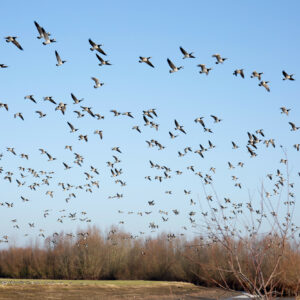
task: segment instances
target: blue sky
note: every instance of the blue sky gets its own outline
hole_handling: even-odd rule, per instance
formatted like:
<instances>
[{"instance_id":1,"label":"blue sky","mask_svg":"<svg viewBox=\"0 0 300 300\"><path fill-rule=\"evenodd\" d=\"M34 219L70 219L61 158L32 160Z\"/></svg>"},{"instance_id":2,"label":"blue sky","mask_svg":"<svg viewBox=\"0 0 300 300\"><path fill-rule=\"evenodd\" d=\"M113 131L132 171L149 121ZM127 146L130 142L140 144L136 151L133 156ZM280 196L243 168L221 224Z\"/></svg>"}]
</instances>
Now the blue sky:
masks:
<instances>
[{"instance_id":1,"label":"blue sky","mask_svg":"<svg viewBox=\"0 0 300 300\"><path fill-rule=\"evenodd\" d=\"M188 236L197 230L190 227L188 212L197 210L196 221L201 222L199 203L205 208L206 203L200 179L185 168L191 165L206 175L212 165L217 169L214 186L221 198L229 196L238 201L247 202L249 194L258 199L259 189L267 173L275 173L276 169L285 170L279 162L283 155L280 144L287 149L295 196L299 190L299 154L292 146L300 141L300 131L291 132L288 121L300 124L299 86L298 81L299 60L299 2L262 1L191 1L187 3L180 1L110 1L66 2L52 1L42 5L36 1L10 1L1 3L1 11L15 12L4 14L1 19L1 36L18 36L24 52L2 39L0 63L8 65L8 69L0 69L0 102L9 104L9 112L0 109L1 128L0 151L4 155L0 163L2 167L0 202L15 202L14 208L0 207L2 224L0 235L8 234L12 241L23 242L25 232L33 239L41 228L48 234L61 230L70 231L80 227L86 227L86 223L66 219L62 225L56 221L61 215L58 210L66 209L65 215L86 210L93 223L105 229L121 220L126 223L121 227L134 233L141 231L149 232L148 225L152 221L160 225L160 230L182 232L182 226L188 226ZM64 200L69 192L63 193L56 183L69 182L75 185L87 183L84 172L90 171L90 165L97 167L101 175L95 177L100 183L100 188L91 194L76 191L77 198L68 203ZM28 176L23 187L17 188L15 180L20 177L17 169L19 165L37 170L55 171L50 187L43 186L34 193L27 188L34 180ZM255 158L250 159L246 149L248 131L253 133L262 127L267 138L275 138L276 148L266 148L261 142ZM105 163L115 154L110 149L119 145L123 153L117 155L122 161L119 166L124 174L119 178L127 182L126 188L115 184ZM78 120L72 111L80 107L72 104L70 92L85 100L83 104L104 115L106 119L98 121L88 116ZM185 173L162 182L148 182L143 178L148 175L154 176L163 173L149 168L149 159L156 163L170 167L172 171L181 170ZM189 145L196 151L200 143L206 146L210 139L217 147L206 154L204 160L193 153L179 159L177 153ZM90 52L89 38L102 45L112 66L99 67L94 52ZM158 132L143 125L142 110L157 108L158 118L154 121L160 124ZM33 21L38 21L58 42L45 46L36 38L37 34ZM264 72L263 79L270 81L271 93L258 86L258 80L249 78L253 70ZM68 103L66 116L54 110L55 106L42 100L44 96L52 96L56 101ZM72 165L75 156L63 148L66 144L73 145L74 151L83 155L86 160L81 168ZM168 131L174 132L174 118L184 125L188 135L180 134L174 141L169 138ZM145 141L154 138L167 147L163 150L149 149ZM201 125L194 123L194 118L204 116L204 121L214 134L204 133ZM151 56L155 69L138 63L138 56ZM177 65L184 65L184 69L169 75L168 57ZM131 111L136 118L130 120L127 116L112 117L111 108L122 112ZM202 63L213 68L209 76L201 75L196 65ZM38 152L38 148L44 148L58 160L51 163ZM29 153L29 162L6 151L6 147L15 147L17 154ZM195 53L196 59L183 59L178 46ZM229 59L222 65L216 65L212 56L216 52ZM282 81L282 70L295 74L296 81ZM94 89L91 76L97 77L106 84L99 89ZM56 68L55 50L68 62ZM227 161L237 164L240 160L246 164L244 168L228 169ZM169 211L169 221L163 224L158 209ZM243 188L238 191L231 179L232 175L238 176ZM244 67L245 79L233 76L233 71ZM69 134L68 120L79 129L78 134ZM6 171L14 172L12 184L3 179ZM279 113L281 105L292 109L288 117ZM24 95L34 94L38 104L24 100ZM77 139L80 133L90 136L87 144ZM43 120L37 117L34 110L41 110L48 115ZM103 129L103 141L93 134L95 129ZM15 112L23 112L25 121L12 118ZM118 192L124 194L124 199L107 199ZM74 166L70 171L63 170L62 161ZM140 217L135 213L151 210L152 215ZM131 130L132 125L140 125L143 134ZM56 196L52 199L45 195L47 190L53 190ZM17 218L20 230L14 229L11 220ZM211 114L224 120L214 125ZM43 209L51 209L49 217L43 218ZM241 147L237 150L232 150L231 140ZM28 222L35 222L36 229L28 229ZM183 189L192 190L191 196L184 196ZM20 194L31 200L25 203L20 200ZM191 197L197 202L197 206L189 206ZM181 212L175 217L171 211L176 208ZM149 207L147 203L155 199L156 206ZM172 196L164 193L168 190L173 190ZM294 218L300 218L299 207ZM273 191L268 181L266 187ZM125 214L117 214L119 208ZM131 216L127 211L135 211Z\"/></svg>"}]
</instances>

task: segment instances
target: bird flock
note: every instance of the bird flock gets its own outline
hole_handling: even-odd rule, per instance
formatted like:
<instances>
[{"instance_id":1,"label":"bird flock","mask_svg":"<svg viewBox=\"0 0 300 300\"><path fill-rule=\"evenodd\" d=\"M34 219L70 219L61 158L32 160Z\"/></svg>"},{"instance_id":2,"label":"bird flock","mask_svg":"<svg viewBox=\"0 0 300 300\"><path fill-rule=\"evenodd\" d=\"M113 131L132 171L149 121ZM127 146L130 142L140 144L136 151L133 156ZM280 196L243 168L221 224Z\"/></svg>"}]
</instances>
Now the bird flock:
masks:
<instances>
[{"instance_id":1,"label":"bird flock","mask_svg":"<svg viewBox=\"0 0 300 300\"><path fill-rule=\"evenodd\" d=\"M48 188L43 196L53 200L56 196L56 187L65 194L64 200L69 206L71 210L61 209L56 221L63 224L66 219L88 223L93 222L85 210L78 212L71 211L72 200L78 198L78 192L82 191L89 195L101 189L101 171L94 165L87 166L84 155L76 151L72 145L65 145L64 149L73 155L73 162L68 162L57 157L46 149L40 148L36 150L45 158L42 163L57 161L61 169L66 172L72 172L71 169L82 168L82 183L74 185L68 182L72 173L67 173L63 179L56 178L56 171L39 170L33 167L25 167L20 165L17 170L4 169L1 165L2 158L15 159L19 158L29 162L33 153L23 153L11 145L7 145L5 154L0 152L0 169L1 179L16 187L20 194L19 199L26 204L31 201L26 195L28 190L39 194L43 186ZM65 119L65 133L73 135L74 139L87 144L91 137L76 125L76 119L89 117L100 121L107 118L90 107L85 105L85 100L70 92L70 103L58 102L54 96L45 96L39 100L32 94L24 95L24 100L33 103L38 107L34 111L40 119L47 118L48 112L42 111L38 104L42 101L50 104L57 113L61 113ZM197 222L194 216L197 214L204 218L214 219L210 212L216 213L221 210L224 220L233 220L245 210L264 216L262 211L254 208L250 202L244 203L234 200L229 197L217 201L214 195L206 193L206 200L210 203L214 203L210 211L196 208L196 204L200 204L198 200L191 198L191 190L184 189L181 196L189 198L189 203L192 208L187 217L192 227L196 226ZM201 184L205 187L213 184L213 178L217 171L213 166L207 171L200 170L199 166L187 165L184 170L175 169L147 158L146 165L157 172L155 176L146 174L143 179L147 182L155 182L164 183L168 180L188 172L198 177ZM205 159L209 151L214 151L216 145L211 140L213 136L213 130L209 124L215 126L224 121L221 117L212 114L208 116L198 116L192 120L195 126L200 126L210 137L207 143L200 143L196 149L188 145L182 149L178 149L174 162L188 155L193 155L200 159ZM113 118L128 117L132 122L131 130L139 135L143 134L144 128L149 127L155 132L160 130L159 113L154 107L142 111L138 117L129 111L121 112L113 108L109 112ZM275 138L266 137L263 129L258 129L254 132L247 132L247 145L241 145L236 141L231 141L232 150L237 151L241 149L249 154L250 158L255 159L259 147L274 148L279 146L275 143ZM109 170L111 179L122 188L127 187L125 172L122 167L122 160L126 160L126 149L114 145L111 149L111 160L107 161L106 166ZM189 133L179 119L174 119L169 122L170 128L165 134L167 141L159 141L154 138L144 142L145 148L162 151L168 151L167 143ZM284 205L295 205L295 196L293 192L294 184L289 182L280 169L276 168L273 173L266 174L266 178L273 183L272 189L263 191L264 197L270 198L280 194L282 188L288 186L290 200ZM87 38L91 51L95 51L99 66L113 66L106 58L108 54L102 49L103 45L95 43L91 38ZM176 208L167 211L159 208L158 212L162 217L158 220L151 220L147 226L154 232L159 228L159 221L167 222L172 214L176 216L180 214L180 209ZM43 40L42 45L46 46L56 43L55 38L38 23L33 21L38 33L37 39ZM268 81L263 79L264 73L253 71L249 77L258 79L258 86L264 87L267 92L271 91ZM150 209L143 211L127 211L128 215L135 214L139 216L151 215L156 204L156 200L151 200L146 203ZM16 36L5 36L5 42L11 43L21 51L26 51L21 45ZM177 65L170 59L166 58L170 74L180 71L185 66ZM137 56L137 62L146 64L153 69L155 68L152 57ZM105 142L106 132L98 128L94 128L93 133L101 143ZM216 70L203 64L198 64L199 73L208 75ZM228 160L227 167L232 172L237 168L244 168L245 162L240 161L235 164ZM62 59L59 53L55 49L56 66L62 68L64 64L72 62ZM10 202L0 199L0 208L2 212L6 208L13 209L15 201ZM186 51L183 47L178 47L184 59L196 59L194 53ZM217 54L212 54L216 65L226 64L227 58ZM13 112L14 118L25 122L32 117L20 112ZM231 178L236 189L243 189L243 184L236 175L232 173ZM294 75L282 70L282 81L295 81ZM8 103L0 102L0 113L12 113ZM122 199L127 197L124 192L115 192L107 199ZM92 76L93 86L96 90L104 85L99 78ZM279 107L280 113L288 119L291 109L286 107ZM28 221L28 227L24 228L25 236L29 235L28 230L37 226L34 221ZM232 71L234 76L246 77L243 68ZM288 120L290 131L295 132L300 129L294 122ZM41 213L46 220L53 212L49 209L45 209ZM15 217L11 222L14 229L22 229ZM7 243L10 235L3 233L0 242ZM296 142L291 146L300 154L300 144ZM45 238L44 228L39 228L39 236ZM285 157L279 162L285 166L289 162ZM165 196L174 195L172 190L165 190ZM9 67L5 63L1 63L0 68L5 69ZM118 210L118 214L125 214L123 210ZM271 210L270 214L274 216L276 210ZM125 224L124 220L120 220L118 224ZM173 238L176 234L169 234L169 238ZM187 226L182 226L183 230L188 230ZM144 235L144 230L139 232ZM56 185L54 179L58 180Z\"/></svg>"}]
</instances>

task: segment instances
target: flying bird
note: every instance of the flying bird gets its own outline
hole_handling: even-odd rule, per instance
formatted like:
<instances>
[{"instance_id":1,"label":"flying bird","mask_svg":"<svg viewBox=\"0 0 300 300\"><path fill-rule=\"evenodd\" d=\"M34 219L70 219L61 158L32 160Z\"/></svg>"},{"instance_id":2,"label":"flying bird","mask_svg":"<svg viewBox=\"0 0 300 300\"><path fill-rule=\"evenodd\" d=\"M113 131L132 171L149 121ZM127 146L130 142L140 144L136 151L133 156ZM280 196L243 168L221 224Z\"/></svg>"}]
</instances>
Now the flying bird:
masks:
<instances>
[{"instance_id":1,"label":"flying bird","mask_svg":"<svg viewBox=\"0 0 300 300\"><path fill-rule=\"evenodd\" d=\"M257 77L260 82L261 80L261 75L263 75L263 72L257 73L259 72L253 71L251 76L249 77L253 78Z\"/></svg>"},{"instance_id":2,"label":"flying bird","mask_svg":"<svg viewBox=\"0 0 300 300\"><path fill-rule=\"evenodd\" d=\"M70 132L73 133L71 132L75 132L79 130L77 129L69 122L66 123L69 125L69 126L71 130Z\"/></svg>"},{"instance_id":3,"label":"flying bird","mask_svg":"<svg viewBox=\"0 0 300 300\"><path fill-rule=\"evenodd\" d=\"M104 83L101 83L98 78L94 77L91 77L91 78L95 83L96 84L92 87L97 88L98 88L104 85Z\"/></svg>"},{"instance_id":4,"label":"flying bird","mask_svg":"<svg viewBox=\"0 0 300 300\"><path fill-rule=\"evenodd\" d=\"M18 41L16 39L19 37L6 36L8 37L5 37L7 43L8 43L12 42L18 49L23 50L23 49Z\"/></svg>"},{"instance_id":5,"label":"flying bird","mask_svg":"<svg viewBox=\"0 0 300 300\"><path fill-rule=\"evenodd\" d=\"M110 60L105 60L97 54L96 55L96 56L100 62L99 66L107 65L111 65L112 64L108 61Z\"/></svg>"},{"instance_id":6,"label":"flying bird","mask_svg":"<svg viewBox=\"0 0 300 300\"><path fill-rule=\"evenodd\" d=\"M238 69L234 71L233 75L235 75L235 76L239 75L243 78L244 78L244 74L243 69Z\"/></svg>"},{"instance_id":7,"label":"flying bird","mask_svg":"<svg viewBox=\"0 0 300 300\"><path fill-rule=\"evenodd\" d=\"M78 104L84 100L83 98L81 99L79 99L72 93L71 92L71 96L74 102L74 104Z\"/></svg>"},{"instance_id":8,"label":"flying bird","mask_svg":"<svg viewBox=\"0 0 300 300\"><path fill-rule=\"evenodd\" d=\"M170 71L169 69L169 73L173 73L179 71L181 69L183 69L183 66L177 67L174 65L172 61L168 58L167 61L171 69Z\"/></svg>"},{"instance_id":9,"label":"flying bird","mask_svg":"<svg viewBox=\"0 0 300 300\"><path fill-rule=\"evenodd\" d=\"M289 123L291 127L291 131L295 131L299 129L300 127L297 127L293 122L289 122Z\"/></svg>"},{"instance_id":10,"label":"flying bird","mask_svg":"<svg viewBox=\"0 0 300 300\"><path fill-rule=\"evenodd\" d=\"M35 100L33 95L28 95L23 98L26 99L30 100L35 103L37 103L36 100Z\"/></svg>"},{"instance_id":11,"label":"flying bird","mask_svg":"<svg viewBox=\"0 0 300 300\"><path fill-rule=\"evenodd\" d=\"M183 128L183 126L179 125L179 124L175 118L174 122L176 127L175 126L175 130L178 130L184 133L185 135L186 133Z\"/></svg>"},{"instance_id":12,"label":"flying bird","mask_svg":"<svg viewBox=\"0 0 300 300\"><path fill-rule=\"evenodd\" d=\"M258 85L264 87L269 93L270 91L270 89L268 85L269 81L261 81Z\"/></svg>"},{"instance_id":13,"label":"flying bird","mask_svg":"<svg viewBox=\"0 0 300 300\"><path fill-rule=\"evenodd\" d=\"M222 64L226 59L227 61L227 58L222 58L220 54L213 54L212 57L216 58L217 61L214 63L218 64Z\"/></svg>"},{"instance_id":14,"label":"flying bird","mask_svg":"<svg viewBox=\"0 0 300 300\"><path fill-rule=\"evenodd\" d=\"M282 73L284 77L283 80L289 80L293 81L296 79L293 78L294 74L289 74L291 75L287 74L283 69Z\"/></svg>"},{"instance_id":15,"label":"flying bird","mask_svg":"<svg viewBox=\"0 0 300 300\"><path fill-rule=\"evenodd\" d=\"M198 64L197 66L201 68L201 71L199 71L200 74L204 74L203 73L207 75L209 74L209 72L213 69L211 68L207 68L205 64Z\"/></svg>"},{"instance_id":16,"label":"flying bird","mask_svg":"<svg viewBox=\"0 0 300 300\"><path fill-rule=\"evenodd\" d=\"M139 59L140 57L139 63L143 63L143 62L147 64L151 67L154 68L154 66L151 62L151 60L150 62L151 57L144 57L140 56Z\"/></svg>"},{"instance_id":17,"label":"flying bird","mask_svg":"<svg viewBox=\"0 0 300 300\"><path fill-rule=\"evenodd\" d=\"M57 62L56 66L60 66L64 64L66 61L64 60L65 61L61 60L60 56L57 51L55 51L55 55L57 60Z\"/></svg>"},{"instance_id":18,"label":"flying bird","mask_svg":"<svg viewBox=\"0 0 300 300\"><path fill-rule=\"evenodd\" d=\"M188 58L195 58L195 55L194 57L193 52L189 53L186 51L181 47L180 46L180 50L184 56L183 59Z\"/></svg>"},{"instance_id":19,"label":"flying bird","mask_svg":"<svg viewBox=\"0 0 300 300\"><path fill-rule=\"evenodd\" d=\"M98 44L94 43L90 38L89 41L89 42L92 47L92 48L89 49L92 51L94 51L95 50L102 54L106 56L106 54L102 49L101 47L103 46L102 44Z\"/></svg>"}]
</instances>

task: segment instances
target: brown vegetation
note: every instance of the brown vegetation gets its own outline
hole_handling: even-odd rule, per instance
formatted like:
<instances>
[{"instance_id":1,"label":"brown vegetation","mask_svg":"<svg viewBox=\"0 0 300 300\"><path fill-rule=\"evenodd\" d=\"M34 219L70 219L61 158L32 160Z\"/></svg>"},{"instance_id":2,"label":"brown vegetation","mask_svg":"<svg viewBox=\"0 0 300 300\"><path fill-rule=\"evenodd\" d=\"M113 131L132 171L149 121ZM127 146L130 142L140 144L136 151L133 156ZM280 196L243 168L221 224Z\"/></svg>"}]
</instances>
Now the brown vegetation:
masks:
<instances>
[{"instance_id":1,"label":"brown vegetation","mask_svg":"<svg viewBox=\"0 0 300 300\"><path fill-rule=\"evenodd\" d=\"M272 282L272 289L287 295L294 295L299 293L300 274L300 249L296 242L286 242L283 253L279 237L275 235L269 235L262 238L254 237L250 240L220 240L213 243L206 243L202 237L189 241L182 237L171 238L165 234L161 234L155 238L135 238L124 232L113 230L106 236L98 229L94 227L83 233L78 232L77 236L72 237L62 233L53 237L48 237L45 241L45 247L34 246L22 248L11 247L5 250L0 251L0 277L5 278L61 279L131 279L152 280L185 281L207 286L222 286L228 289L241 290L248 290L234 273L226 271L232 269L230 265L236 263L224 249L224 245L230 244L239 258L238 262L246 276L255 282L257 266L254 267L252 257L254 244L257 253L263 254L264 258L260 265L260 270L266 277L274 268L274 263L278 265L275 278ZM282 258L278 263L277 255L280 251Z\"/></svg>"}]
</instances>

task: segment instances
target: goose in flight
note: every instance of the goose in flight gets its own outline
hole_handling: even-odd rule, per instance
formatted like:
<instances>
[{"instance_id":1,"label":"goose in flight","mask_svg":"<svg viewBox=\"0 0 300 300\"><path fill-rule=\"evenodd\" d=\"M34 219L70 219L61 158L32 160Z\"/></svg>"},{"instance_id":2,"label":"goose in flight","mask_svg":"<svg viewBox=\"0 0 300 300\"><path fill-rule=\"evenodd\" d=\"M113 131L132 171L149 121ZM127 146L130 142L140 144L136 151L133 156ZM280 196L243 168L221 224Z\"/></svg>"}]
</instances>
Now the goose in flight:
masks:
<instances>
[{"instance_id":1,"label":"goose in flight","mask_svg":"<svg viewBox=\"0 0 300 300\"><path fill-rule=\"evenodd\" d=\"M112 64L108 61L110 60L105 60L97 54L96 55L96 56L100 62L99 66L107 65L111 65Z\"/></svg>"},{"instance_id":2,"label":"goose in flight","mask_svg":"<svg viewBox=\"0 0 300 300\"><path fill-rule=\"evenodd\" d=\"M7 43L12 42L18 49L23 50L23 49L18 41L16 39L19 37L6 36L8 37L5 37Z\"/></svg>"},{"instance_id":3,"label":"goose in flight","mask_svg":"<svg viewBox=\"0 0 300 300\"><path fill-rule=\"evenodd\" d=\"M86 135L82 135L82 134L78 136L78 140L85 140L83 141L88 142L88 136Z\"/></svg>"},{"instance_id":4,"label":"goose in flight","mask_svg":"<svg viewBox=\"0 0 300 300\"><path fill-rule=\"evenodd\" d=\"M8 110L8 104L4 103L0 103L0 108L4 107L6 110L7 112Z\"/></svg>"},{"instance_id":5,"label":"goose in flight","mask_svg":"<svg viewBox=\"0 0 300 300\"><path fill-rule=\"evenodd\" d=\"M237 76L238 74L243 78L244 78L244 74L243 69L238 69L234 71L233 75Z\"/></svg>"},{"instance_id":6,"label":"goose in flight","mask_svg":"<svg viewBox=\"0 0 300 300\"><path fill-rule=\"evenodd\" d=\"M7 68L8 66L4 64L0 64L0 68Z\"/></svg>"},{"instance_id":7,"label":"goose in flight","mask_svg":"<svg viewBox=\"0 0 300 300\"><path fill-rule=\"evenodd\" d=\"M218 64L222 64L226 59L227 61L227 58L222 58L220 54L215 54L211 56L214 57L215 57L217 61L214 63Z\"/></svg>"},{"instance_id":8,"label":"goose in flight","mask_svg":"<svg viewBox=\"0 0 300 300\"><path fill-rule=\"evenodd\" d=\"M194 122L196 123L200 123L202 126L203 127L205 128L205 124L203 120L204 117L199 117L195 119Z\"/></svg>"},{"instance_id":9,"label":"goose in flight","mask_svg":"<svg viewBox=\"0 0 300 300\"><path fill-rule=\"evenodd\" d=\"M121 115L121 113L116 110L113 109L109 111L112 112L114 115L114 117Z\"/></svg>"},{"instance_id":10,"label":"goose in flight","mask_svg":"<svg viewBox=\"0 0 300 300\"><path fill-rule=\"evenodd\" d=\"M216 116L212 115L210 116L214 119L214 123L218 123L222 121L222 119L220 119Z\"/></svg>"},{"instance_id":11,"label":"goose in flight","mask_svg":"<svg viewBox=\"0 0 300 300\"><path fill-rule=\"evenodd\" d=\"M139 132L140 134L141 132L141 131L139 127L139 126L136 125L132 127L132 130L135 130Z\"/></svg>"},{"instance_id":12,"label":"goose in flight","mask_svg":"<svg viewBox=\"0 0 300 300\"><path fill-rule=\"evenodd\" d=\"M147 64L151 67L154 68L154 66L151 62L151 60L150 62L151 57L144 57L140 56L139 59L140 57L139 63L143 63L143 62Z\"/></svg>"},{"instance_id":13,"label":"goose in flight","mask_svg":"<svg viewBox=\"0 0 300 300\"><path fill-rule=\"evenodd\" d=\"M186 133L183 128L183 126L179 125L179 124L175 118L174 122L176 127L175 126L175 130L179 130L185 134L186 134Z\"/></svg>"},{"instance_id":14,"label":"goose in flight","mask_svg":"<svg viewBox=\"0 0 300 300\"><path fill-rule=\"evenodd\" d=\"M84 113L83 115L80 111L72 111L77 114L77 118L79 118L84 117Z\"/></svg>"},{"instance_id":15,"label":"goose in flight","mask_svg":"<svg viewBox=\"0 0 300 300\"><path fill-rule=\"evenodd\" d=\"M91 77L91 78L95 83L96 84L92 87L97 88L98 88L102 86L103 85L105 84L103 83L101 83L98 78L95 77Z\"/></svg>"},{"instance_id":16,"label":"goose in flight","mask_svg":"<svg viewBox=\"0 0 300 300\"><path fill-rule=\"evenodd\" d=\"M71 168L71 167L64 162L63 163L63 164L65 168L65 170L67 170Z\"/></svg>"},{"instance_id":17,"label":"goose in flight","mask_svg":"<svg viewBox=\"0 0 300 300\"><path fill-rule=\"evenodd\" d=\"M261 80L261 75L265 74L262 72L259 73L255 71L253 71L251 76L249 77L253 78L257 77L260 82Z\"/></svg>"},{"instance_id":18,"label":"goose in flight","mask_svg":"<svg viewBox=\"0 0 300 300\"><path fill-rule=\"evenodd\" d=\"M95 130L94 133L94 134L98 134L101 140L103 139L103 131L99 130Z\"/></svg>"},{"instance_id":19,"label":"goose in flight","mask_svg":"<svg viewBox=\"0 0 300 300\"><path fill-rule=\"evenodd\" d=\"M182 48L183 47L178 47L180 48L180 50L184 56L183 59L188 58L195 58L193 54L193 52L189 53Z\"/></svg>"},{"instance_id":20,"label":"goose in flight","mask_svg":"<svg viewBox=\"0 0 300 300\"><path fill-rule=\"evenodd\" d=\"M284 77L283 80L289 80L294 81L295 79L293 77L294 74L289 74L291 75L287 74L283 69L282 73Z\"/></svg>"},{"instance_id":21,"label":"goose in flight","mask_svg":"<svg viewBox=\"0 0 300 300\"><path fill-rule=\"evenodd\" d=\"M55 57L56 55L57 62L56 66L60 66L64 64L66 61L64 60L65 61L61 60L60 56L56 50L55 51Z\"/></svg>"},{"instance_id":22,"label":"goose in flight","mask_svg":"<svg viewBox=\"0 0 300 300\"><path fill-rule=\"evenodd\" d=\"M233 149L238 149L239 147L239 146L235 144L236 143L232 141Z\"/></svg>"},{"instance_id":23,"label":"goose in flight","mask_svg":"<svg viewBox=\"0 0 300 300\"><path fill-rule=\"evenodd\" d=\"M43 98L45 100L43 101L48 101L56 105L56 103L53 99L52 96L47 96Z\"/></svg>"},{"instance_id":24,"label":"goose in flight","mask_svg":"<svg viewBox=\"0 0 300 300\"><path fill-rule=\"evenodd\" d=\"M291 127L291 131L296 131L296 130L300 129L300 127L297 127L293 122L289 122L289 123Z\"/></svg>"},{"instance_id":25,"label":"goose in flight","mask_svg":"<svg viewBox=\"0 0 300 300\"><path fill-rule=\"evenodd\" d=\"M83 98L81 99L79 99L72 93L71 92L71 96L74 102L74 104L78 104L84 100Z\"/></svg>"},{"instance_id":26,"label":"goose in flight","mask_svg":"<svg viewBox=\"0 0 300 300\"><path fill-rule=\"evenodd\" d=\"M46 154L48 157L49 158L48 161L53 161L57 159L53 157L52 157L47 151Z\"/></svg>"},{"instance_id":27,"label":"goose in flight","mask_svg":"<svg viewBox=\"0 0 300 300\"><path fill-rule=\"evenodd\" d=\"M80 106L82 109L82 111L85 111L93 117L95 117L95 116L91 109L93 108L89 107Z\"/></svg>"},{"instance_id":28,"label":"goose in flight","mask_svg":"<svg viewBox=\"0 0 300 300\"><path fill-rule=\"evenodd\" d=\"M269 92L270 92L270 89L268 85L269 81L262 81L257 85L262 86Z\"/></svg>"},{"instance_id":29,"label":"goose in flight","mask_svg":"<svg viewBox=\"0 0 300 300\"><path fill-rule=\"evenodd\" d=\"M21 118L24 122L24 118L21 112L16 113L14 114L14 118L20 117L18 118Z\"/></svg>"},{"instance_id":30,"label":"goose in flight","mask_svg":"<svg viewBox=\"0 0 300 300\"><path fill-rule=\"evenodd\" d=\"M131 113L132 112L125 112L121 114L124 115L125 115L131 118L134 118Z\"/></svg>"},{"instance_id":31,"label":"goose in flight","mask_svg":"<svg viewBox=\"0 0 300 300\"><path fill-rule=\"evenodd\" d=\"M39 118L42 118L46 116L46 114L45 114L41 111L35 111L35 113L39 114Z\"/></svg>"},{"instance_id":32,"label":"goose in flight","mask_svg":"<svg viewBox=\"0 0 300 300\"><path fill-rule=\"evenodd\" d=\"M122 153L119 147L114 147L113 146L112 151L116 151L120 153Z\"/></svg>"},{"instance_id":33,"label":"goose in flight","mask_svg":"<svg viewBox=\"0 0 300 300\"><path fill-rule=\"evenodd\" d=\"M69 126L71 130L70 133L76 132L78 129L77 129L69 122L66 123L69 125Z\"/></svg>"},{"instance_id":34,"label":"goose in flight","mask_svg":"<svg viewBox=\"0 0 300 300\"><path fill-rule=\"evenodd\" d=\"M89 42L92 47L92 48L89 49L92 51L94 51L95 50L102 54L106 56L106 53L100 48L104 45L101 44L97 44L90 39L89 38Z\"/></svg>"},{"instance_id":35,"label":"goose in flight","mask_svg":"<svg viewBox=\"0 0 300 300\"><path fill-rule=\"evenodd\" d=\"M14 152L14 148L10 147L7 147L7 151L12 153L12 154L16 155L15 150Z\"/></svg>"},{"instance_id":36,"label":"goose in flight","mask_svg":"<svg viewBox=\"0 0 300 300\"><path fill-rule=\"evenodd\" d=\"M33 101L31 102L37 103L35 99L34 100L34 95L27 95L23 98L26 99Z\"/></svg>"},{"instance_id":37,"label":"goose in flight","mask_svg":"<svg viewBox=\"0 0 300 300\"><path fill-rule=\"evenodd\" d=\"M292 109L287 109L286 107L280 107L281 111L281 114L286 114L288 117L289 111Z\"/></svg>"},{"instance_id":38,"label":"goose in flight","mask_svg":"<svg viewBox=\"0 0 300 300\"><path fill-rule=\"evenodd\" d=\"M174 135L173 133L169 131L169 136L170 134L171 139L176 139L174 138L178 137L178 135Z\"/></svg>"},{"instance_id":39,"label":"goose in flight","mask_svg":"<svg viewBox=\"0 0 300 300\"><path fill-rule=\"evenodd\" d=\"M201 68L201 71L199 71L200 74L204 74L203 73L207 75L209 74L209 72L213 69L211 68L207 68L205 64L198 64L197 66Z\"/></svg>"},{"instance_id":40,"label":"goose in flight","mask_svg":"<svg viewBox=\"0 0 300 300\"><path fill-rule=\"evenodd\" d=\"M67 106L68 105L61 102L59 104L55 109L56 110L60 110L64 116Z\"/></svg>"},{"instance_id":41,"label":"goose in flight","mask_svg":"<svg viewBox=\"0 0 300 300\"><path fill-rule=\"evenodd\" d=\"M183 69L183 66L177 67L174 65L172 61L168 58L167 57L167 61L169 65L172 70L169 70L169 73L173 73L179 71L181 69Z\"/></svg>"}]
</instances>

